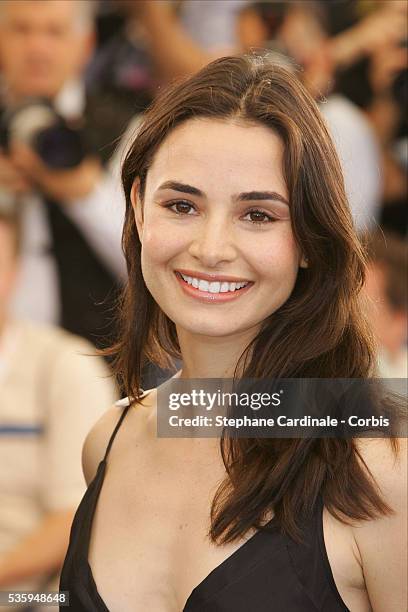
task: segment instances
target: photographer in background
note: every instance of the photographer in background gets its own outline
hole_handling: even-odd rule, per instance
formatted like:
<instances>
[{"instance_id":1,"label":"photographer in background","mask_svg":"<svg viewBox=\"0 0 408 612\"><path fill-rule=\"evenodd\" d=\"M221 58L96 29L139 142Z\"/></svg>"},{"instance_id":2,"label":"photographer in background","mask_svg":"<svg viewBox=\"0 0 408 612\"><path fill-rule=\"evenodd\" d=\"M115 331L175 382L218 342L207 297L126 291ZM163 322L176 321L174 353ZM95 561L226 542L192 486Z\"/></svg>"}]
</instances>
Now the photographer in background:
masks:
<instances>
[{"instance_id":1,"label":"photographer in background","mask_svg":"<svg viewBox=\"0 0 408 612\"><path fill-rule=\"evenodd\" d=\"M12 198L21 209L23 220L23 239L20 275L14 303L14 312L31 319L61 324L66 329L87 338L98 346L110 341L113 331L111 308L124 273L124 263L120 246L122 203L113 179L104 168L104 162L110 153L108 143L125 128L127 120L111 102L107 105L86 95L81 75L93 49L93 2L66 0L3 0L0 6L0 71L2 83L0 99L1 131L0 170L0 199Z\"/></svg>"}]
</instances>

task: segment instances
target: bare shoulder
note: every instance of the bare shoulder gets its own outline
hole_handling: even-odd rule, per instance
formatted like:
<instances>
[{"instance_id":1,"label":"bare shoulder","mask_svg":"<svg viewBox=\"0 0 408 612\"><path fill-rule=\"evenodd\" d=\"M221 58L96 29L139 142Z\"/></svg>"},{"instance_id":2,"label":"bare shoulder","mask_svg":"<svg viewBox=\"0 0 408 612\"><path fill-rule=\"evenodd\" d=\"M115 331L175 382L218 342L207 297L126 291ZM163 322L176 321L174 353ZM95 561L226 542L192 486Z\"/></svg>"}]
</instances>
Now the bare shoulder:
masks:
<instances>
[{"instance_id":1,"label":"bare shoulder","mask_svg":"<svg viewBox=\"0 0 408 612\"><path fill-rule=\"evenodd\" d=\"M95 424L89 432L85 440L82 451L82 464L84 476L88 486L95 477L99 463L104 457L110 439L126 407L124 403L119 402L107 410ZM129 425L133 432L142 437L148 433L146 429L149 413L151 412L154 393L150 393L137 403L133 403L130 407L125 421L131 421ZM115 447L118 445L115 438Z\"/></svg>"},{"instance_id":2,"label":"bare shoulder","mask_svg":"<svg viewBox=\"0 0 408 612\"><path fill-rule=\"evenodd\" d=\"M371 474L382 498L391 510L390 514L385 514L371 520L359 522L352 530L359 551L366 587L372 607L378 612L401 611L405 610L407 591L406 586L407 564L407 476L408 469L407 454L407 439L398 438L396 452L388 439L360 439L356 444L356 448Z\"/></svg>"},{"instance_id":3,"label":"bare shoulder","mask_svg":"<svg viewBox=\"0 0 408 612\"><path fill-rule=\"evenodd\" d=\"M105 412L102 416L95 424L89 432L85 440L82 451L82 466L84 475L87 485L94 479L99 463L103 458L110 438L116 425L119 420L124 408L114 405Z\"/></svg>"}]
</instances>

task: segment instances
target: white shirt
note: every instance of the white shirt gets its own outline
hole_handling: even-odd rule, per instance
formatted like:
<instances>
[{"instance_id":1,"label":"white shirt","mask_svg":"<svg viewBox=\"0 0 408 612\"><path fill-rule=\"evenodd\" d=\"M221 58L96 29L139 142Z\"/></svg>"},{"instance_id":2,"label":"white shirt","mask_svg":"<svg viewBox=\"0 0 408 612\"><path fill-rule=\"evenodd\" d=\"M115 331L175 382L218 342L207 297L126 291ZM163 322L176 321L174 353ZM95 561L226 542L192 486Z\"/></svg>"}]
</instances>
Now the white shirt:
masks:
<instances>
[{"instance_id":1,"label":"white shirt","mask_svg":"<svg viewBox=\"0 0 408 612\"><path fill-rule=\"evenodd\" d=\"M81 452L86 435L95 423L117 398L116 388L106 366L101 358L90 356L95 351L88 342L57 328L14 320L0 339L0 555L16 546L19 541L35 529L46 513L61 510L76 509L86 489L81 464ZM16 588L36 590L42 578L28 581L23 585L9 585Z\"/></svg>"},{"instance_id":2,"label":"white shirt","mask_svg":"<svg viewBox=\"0 0 408 612\"><path fill-rule=\"evenodd\" d=\"M372 229L378 221L381 203L382 187L380 148L372 127L362 111L353 103L343 96L335 94L329 97L325 103L320 104L320 109L325 119L334 142L343 170L346 192L357 231L362 231Z\"/></svg>"}]
</instances>

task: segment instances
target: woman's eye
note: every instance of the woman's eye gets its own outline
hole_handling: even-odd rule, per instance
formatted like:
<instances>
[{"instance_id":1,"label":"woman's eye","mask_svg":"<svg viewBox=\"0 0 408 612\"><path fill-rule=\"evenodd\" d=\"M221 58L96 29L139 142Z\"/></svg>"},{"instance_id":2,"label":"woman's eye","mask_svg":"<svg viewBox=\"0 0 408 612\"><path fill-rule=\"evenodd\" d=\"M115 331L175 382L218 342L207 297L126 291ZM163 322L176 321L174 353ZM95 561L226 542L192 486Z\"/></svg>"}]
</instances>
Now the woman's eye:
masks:
<instances>
[{"instance_id":1,"label":"woman's eye","mask_svg":"<svg viewBox=\"0 0 408 612\"><path fill-rule=\"evenodd\" d=\"M250 216L249 220L253 223L264 224L275 221L275 219L271 216L259 210L252 210L247 212L246 217Z\"/></svg>"},{"instance_id":2,"label":"woman's eye","mask_svg":"<svg viewBox=\"0 0 408 612\"><path fill-rule=\"evenodd\" d=\"M191 215L196 208L190 203L186 201L182 200L176 200L164 206L171 210L178 215ZM249 216L251 218L247 219L253 224L266 224L277 220L270 215L260 210L252 210L247 212L244 218Z\"/></svg>"},{"instance_id":3,"label":"woman's eye","mask_svg":"<svg viewBox=\"0 0 408 612\"><path fill-rule=\"evenodd\" d=\"M184 214L189 214L190 210L194 209L193 205L185 201L180 200L178 201L174 201L169 204L168 204L164 207L168 208L177 214L181 215Z\"/></svg>"}]
</instances>

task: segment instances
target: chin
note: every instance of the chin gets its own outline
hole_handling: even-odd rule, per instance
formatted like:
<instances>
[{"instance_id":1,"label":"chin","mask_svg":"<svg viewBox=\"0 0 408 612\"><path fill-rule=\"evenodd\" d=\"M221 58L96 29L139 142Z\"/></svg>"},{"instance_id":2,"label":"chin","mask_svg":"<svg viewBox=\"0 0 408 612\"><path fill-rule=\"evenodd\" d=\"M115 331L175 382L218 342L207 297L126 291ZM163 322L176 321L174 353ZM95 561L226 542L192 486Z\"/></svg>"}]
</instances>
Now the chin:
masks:
<instances>
[{"instance_id":1,"label":"chin","mask_svg":"<svg viewBox=\"0 0 408 612\"><path fill-rule=\"evenodd\" d=\"M38 77L27 81L22 89L22 93L27 97L37 97L52 98L56 95L59 90L58 85L49 82L49 79L45 78Z\"/></svg>"},{"instance_id":2,"label":"chin","mask_svg":"<svg viewBox=\"0 0 408 612\"><path fill-rule=\"evenodd\" d=\"M181 319L179 316L172 319L175 323L176 327L181 331L191 334L208 337L215 338L231 337L235 335L239 335L246 332L250 329L255 328L255 324L249 324L245 325L241 320L241 325L231 325L225 317L223 321L212 321L209 315L205 321L197 321L197 318L191 320Z\"/></svg>"},{"instance_id":3,"label":"chin","mask_svg":"<svg viewBox=\"0 0 408 612\"><path fill-rule=\"evenodd\" d=\"M240 332L241 330L235 328L227 327L221 325L219 326L214 326L207 325L203 326L191 326L191 332L196 334L205 336L210 337L222 337L231 336L235 334Z\"/></svg>"}]
</instances>

